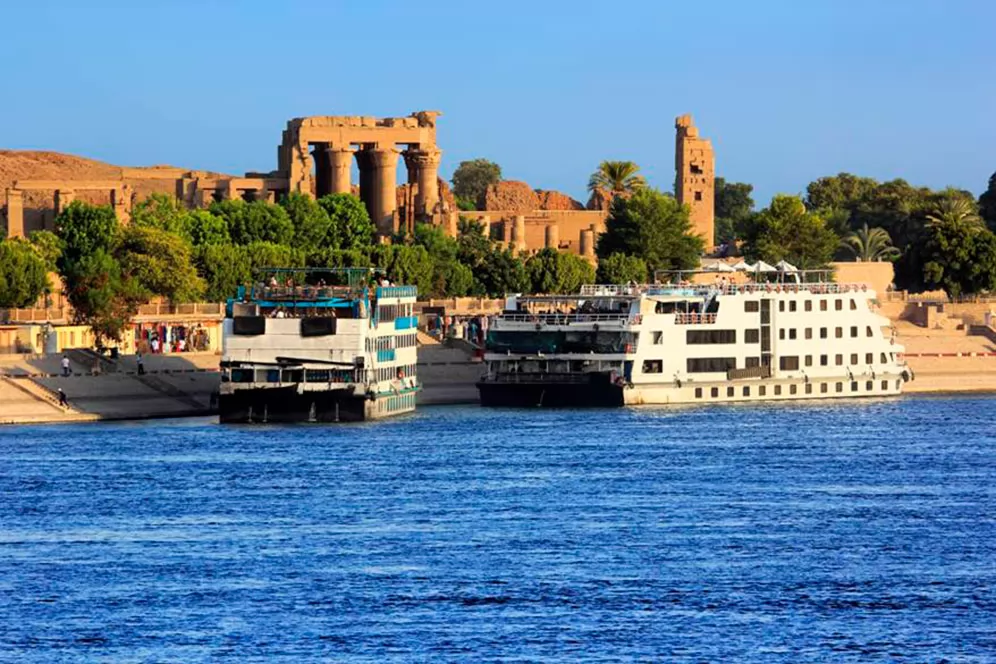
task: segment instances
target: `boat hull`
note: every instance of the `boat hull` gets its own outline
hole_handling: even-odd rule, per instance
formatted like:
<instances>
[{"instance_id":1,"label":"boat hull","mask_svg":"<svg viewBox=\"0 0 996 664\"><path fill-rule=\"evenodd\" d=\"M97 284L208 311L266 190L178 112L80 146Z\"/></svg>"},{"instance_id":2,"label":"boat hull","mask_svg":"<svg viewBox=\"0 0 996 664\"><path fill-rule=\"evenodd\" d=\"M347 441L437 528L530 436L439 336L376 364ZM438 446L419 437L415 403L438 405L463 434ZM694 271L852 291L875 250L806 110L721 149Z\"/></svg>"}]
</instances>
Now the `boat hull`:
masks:
<instances>
[{"instance_id":1,"label":"boat hull","mask_svg":"<svg viewBox=\"0 0 996 664\"><path fill-rule=\"evenodd\" d=\"M493 381L482 381L477 383L481 405L487 407L536 407L559 408L607 408L622 407L624 403L623 386L611 383L607 376L594 375L592 380L584 382L529 381L515 382Z\"/></svg>"},{"instance_id":2,"label":"boat hull","mask_svg":"<svg viewBox=\"0 0 996 664\"><path fill-rule=\"evenodd\" d=\"M235 390L228 394L222 393L219 397L219 418L222 423L336 422L359 422L367 419L367 398L356 396L349 390L309 391L300 393L295 386Z\"/></svg>"}]
</instances>

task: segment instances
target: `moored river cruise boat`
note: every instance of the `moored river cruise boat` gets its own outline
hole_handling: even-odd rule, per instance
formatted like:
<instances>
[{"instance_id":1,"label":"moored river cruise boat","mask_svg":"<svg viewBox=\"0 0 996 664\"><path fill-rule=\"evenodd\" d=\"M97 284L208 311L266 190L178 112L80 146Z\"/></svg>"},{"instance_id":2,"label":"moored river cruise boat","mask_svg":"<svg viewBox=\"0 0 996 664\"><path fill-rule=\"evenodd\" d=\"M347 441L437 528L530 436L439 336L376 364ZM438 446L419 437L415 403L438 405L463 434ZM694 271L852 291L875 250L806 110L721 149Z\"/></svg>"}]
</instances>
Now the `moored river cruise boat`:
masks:
<instances>
[{"instance_id":1,"label":"moored river cruise boat","mask_svg":"<svg viewBox=\"0 0 996 664\"><path fill-rule=\"evenodd\" d=\"M913 376L903 357L903 347L896 342L888 319L875 312L875 293L865 285L832 283L827 272L780 274L775 282L726 283L725 278L714 284L590 285L571 296L509 296L503 312L490 327L486 343L487 374L477 383L482 406L547 407L605 407L647 404L675 404L896 396Z\"/></svg>"},{"instance_id":2,"label":"moored river cruise boat","mask_svg":"<svg viewBox=\"0 0 996 664\"><path fill-rule=\"evenodd\" d=\"M234 423L267 422L350 422L381 418L413 411L419 386L416 374L416 287L378 283L370 269L314 270L292 269L260 270L261 277L250 288L240 287L237 297L229 301L223 326L222 380L219 396L220 422ZM347 282L342 285L327 285L325 279Z\"/></svg>"}]
</instances>

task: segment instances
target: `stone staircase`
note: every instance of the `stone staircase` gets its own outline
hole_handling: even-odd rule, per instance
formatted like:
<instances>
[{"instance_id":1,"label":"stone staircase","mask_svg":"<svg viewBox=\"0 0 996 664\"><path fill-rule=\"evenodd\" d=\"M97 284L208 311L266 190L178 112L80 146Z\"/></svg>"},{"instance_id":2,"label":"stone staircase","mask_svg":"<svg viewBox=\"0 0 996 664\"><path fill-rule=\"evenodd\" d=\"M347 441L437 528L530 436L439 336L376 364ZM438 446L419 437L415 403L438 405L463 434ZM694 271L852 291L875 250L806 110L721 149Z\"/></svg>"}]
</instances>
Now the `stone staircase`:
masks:
<instances>
[{"instance_id":1,"label":"stone staircase","mask_svg":"<svg viewBox=\"0 0 996 664\"><path fill-rule=\"evenodd\" d=\"M205 405L200 401L158 377L154 375L145 374L131 376L132 378L148 387L198 410L205 409Z\"/></svg>"}]
</instances>

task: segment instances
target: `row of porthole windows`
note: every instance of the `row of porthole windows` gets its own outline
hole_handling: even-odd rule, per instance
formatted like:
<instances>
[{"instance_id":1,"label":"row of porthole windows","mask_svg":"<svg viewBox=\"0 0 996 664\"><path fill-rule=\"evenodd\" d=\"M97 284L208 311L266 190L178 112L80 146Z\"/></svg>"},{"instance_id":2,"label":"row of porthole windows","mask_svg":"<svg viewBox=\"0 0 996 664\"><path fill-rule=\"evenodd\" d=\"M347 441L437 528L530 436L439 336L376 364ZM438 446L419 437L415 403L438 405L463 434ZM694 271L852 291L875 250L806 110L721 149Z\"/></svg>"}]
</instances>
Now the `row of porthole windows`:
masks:
<instances>
[{"instance_id":1,"label":"row of porthole windows","mask_svg":"<svg viewBox=\"0 0 996 664\"><path fill-rule=\"evenodd\" d=\"M779 328L779 340L793 340L797 339L797 328ZM825 339L829 338L829 328L822 327L817 329L819 330L819 339ZM803 337L808 340L813 338L813 332L814 328L803 328ZM834 330L834 337L839 339L844 337L844 327L836 327ZM859 336L859 326L851 326L849 331L851 339ZM874 331L871 326L866 326L866 337L874 337ZM756 343L756 336L748 335L747 342L750 343L752 337Z\"/></svg>"},{"instance_id":2,"label":"row of porthole windows","mask_svg":"<svg viewBox=\"0 0 996 664\"><path fill-rule=\"evenodd\" d=\"M819 383L819 393L825 394L830 392L830 383ZM804 383L804 394L814 394L814 383ZM741 397L751 397L751 386L745 384L742 388ZM736 397L736 388L729 385L726 389L726 397L731 398ZM756 387L758 396L767 396L767 385L760 385ZM834 387L834 393L844 393L844 382L835 382ZM799 384L789 384L788 395L797 395ZM773 385L773 396L783 396L782 385ZM711 398L720 398L720 387L711 387L710 392ZM859 381L850 381L850 393L859 392ZM695 387L695 399L702 399L704 394L704 387ZM865 381L865 391L870 392L874 390L874 381ZM881 380L881 390L886 392L889 388L889 380ZM900 388L901 380L896 380L896 390Z\"/></svg>"},{"instance_id":3,"label":"row of porthole windows","mask_svg":"<svg viewBox=\"0 0 996 664\"><path fill-rule=\"evenodd\" d=\"M778 305L779 312L785 312L787 307L788 312L797 312L797 300L789 300L786 305L786 300L779 300ZM758 302L750 299L745 302L745 312L758 312ZM813 311L813 299L807 299L803 301L803 309L806 313ZM829 311L829 299L819 299L819 311ZM844 307L842 298L834 298L834 311L842 311ZM847 298L849 310L858 310L857 301L853 298Z\"/></svg>"},{"instance_id":4,"label":"row of porthole windows","mask_svg":"<svg viewBox=\"0 0 996 664\"><path fill-rule=\"evenodd\" d=\"M793 370L798 369L798 356L781 356L780 368L784 370ZM894 360L894 353L880 353L880 364L887 364L891 359ZM864 353L864 364L869 365L874 364L875 357L874 353ZM850 359L849 366L855 366L859 364L860 355L857 353L851 353L849 359ZM822 353L819 357L819 366L829 366L829 355ZM836 354L834 357L834 364L837 366L844 366L844 354ZM804 358L804 366L809 367L814 365L814 355L806 355Z\"/></svg>"}]
</instances>

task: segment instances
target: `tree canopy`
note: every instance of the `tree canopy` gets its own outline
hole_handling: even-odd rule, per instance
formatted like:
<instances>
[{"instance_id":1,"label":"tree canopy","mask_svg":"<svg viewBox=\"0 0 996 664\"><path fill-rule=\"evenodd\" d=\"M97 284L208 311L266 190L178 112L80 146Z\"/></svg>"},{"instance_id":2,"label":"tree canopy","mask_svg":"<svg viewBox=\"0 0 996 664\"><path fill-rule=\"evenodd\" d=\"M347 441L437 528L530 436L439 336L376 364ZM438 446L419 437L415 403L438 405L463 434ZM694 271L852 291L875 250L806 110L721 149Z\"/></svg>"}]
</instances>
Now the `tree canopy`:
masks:
<instances>
[{"instance_id":1,"label":"tree canopy","mask_svg":"<svg viewBox=\"0 0 996 664\"><path fill-rule=\"evenodd\" d=\"M887 232L880 228L869 229L866 223L862 228L849 234L841 240L841 247L857 261L862 262L885 260L894 260L901 255L900 250L893 246L890 238Z\"/></svg>"},{"instance_id":2,"label":"tree canopy","mask_svg":"<svg viewBox=\"0 0 996 664\"><path fill-rule=\"evenodd\" d=\"M535 293L544 293L559 294L578 293L583 283L594 283L595 273L594 267L587 261L578 255L560 252L551 248L544 248L526 260L526 270L529 276L531 291Z\"/></svg>"},{"instance_id":3,"label":"tree canopy","mask_svg":"<svg viewBox=\"0 0 996 664\"><path fill-rule=\"evenodd\" d=\"M735 239L737 226L753 212L755 203L752 197L753 185L735 182L727 182L723 177L716 177L714 184L714 196L715 226L713 242L717 245L732 243Z\"/></svg>"},{"instance_id":4,"label":"tree canopy","mask_svg":"<svg viewBox=\"0 0 996 664\"><path fill-rule=\"evenodd\" d=\"M629 195L640 189L646 187L646 180L639 172L639 167L633 161L602 161L594 173L590 176L588 186L589 191L594 192L598 190L609 193L614 196L623 195Z\"/></svg>"},{"instance_id":5,"label":"tree canopy","mask_svg":"<svg viewBox=\"0 0 996 664\"><path fill-rule=\"evenodd\" d=\"M376 233L376 229L365 206L359 198L351 194L340 193L325 196L318 200L318 205L323 209L330 219L330 226L326 240L328 246L345 250L368 248L373 243Z\"/></svg>"},{"instance_id":6,"label":"tree canopy","mask_svg":"<svg viewBox=\"0 0 996 664\"><path fill-rule=\"evenodd\" d=\"M990 230L996 231L996 173L989 177L987 190L981 194L978 201L980 214L985 221Z\"/></svg>"},{"instance_id":7,"label":"tree canopy","mask_svg":"<svg viewBox=\"0 0 996 664\"><path fill-rule=\"evenodd\" d=\"M598 262L596 282L603 284L623 284L633 282L641 284L648 282L648 272L646 263L640 258L620 253L614 253Z\"/></svg>"},{"instance_id":8,"label":"tree canopy","mask_svg":"<svg viewBox=\"0 0 996 664\"><path fill-rule=\"evenodd\" d=\"M771 264L784 260L802 269L821 268L830 262L839 243L839 237L829 228L819 214L807 211L803 202L798 196L776 195L768 207L750 216L741 224L740 235L743 240L742 252L750 261L763 260Z\"/></svg>"},{"instance_id":9,"label":"tree canopy","mask_svg":"<svg viewBox=\"0 0 996 664\"><path fill-rule=\"evenodd\" d=\"M454 172L452 178L453 192L458 201L475 205L474 209L478 206L483 209L484 196L488 186L501 181L502 177L501 169L499 165L486 159L479 158L461 162Z\"/></svg>"},{"instance_id":10,"label":"tree canopy","mask_svg":"<svg viewBox=\"0 0 996 664\"><path fill-rule=\"evenodd\" d=\"M18 308L31 307L48 288L48 267L44 258L29 242L21 239L7 239L0 242L0 308Z\"/></svg>"}]
</instances>

